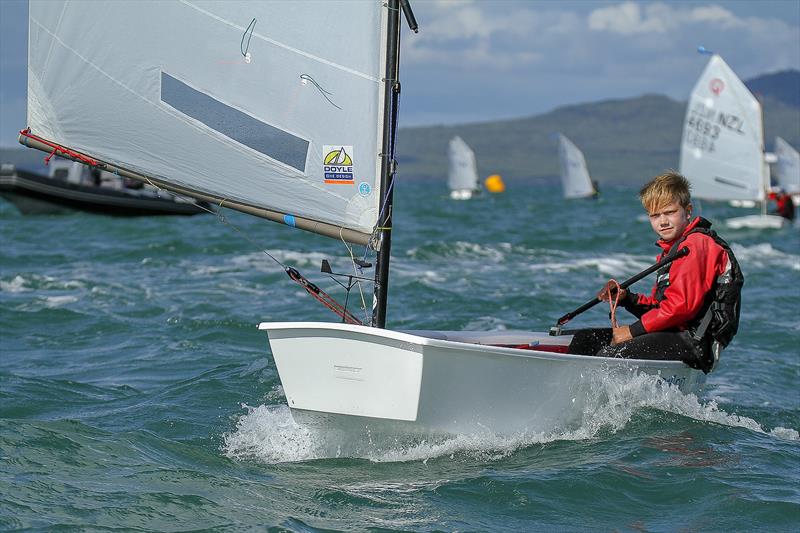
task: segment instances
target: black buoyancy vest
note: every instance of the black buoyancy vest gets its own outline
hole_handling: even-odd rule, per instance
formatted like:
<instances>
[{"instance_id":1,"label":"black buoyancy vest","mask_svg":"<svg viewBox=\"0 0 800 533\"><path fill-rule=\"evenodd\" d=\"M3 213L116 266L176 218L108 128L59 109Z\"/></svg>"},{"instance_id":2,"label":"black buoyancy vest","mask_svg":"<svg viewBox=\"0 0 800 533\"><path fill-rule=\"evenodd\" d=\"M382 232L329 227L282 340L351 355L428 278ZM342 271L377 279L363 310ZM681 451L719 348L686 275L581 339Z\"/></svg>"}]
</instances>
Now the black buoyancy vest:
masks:
<instances>
[{"instance_id":1,"label":"black buoyancy vest","mask_svg":"<svg viewBox=\"0 0 800 533\"><path fill-rule=\"evenodd\" d=\"M688 329L696 343L702 343L710 337L724 348L729 344L737 332L740 314L741 292L744 282L744 277L740 267L728 243L711 230L711 222L701 217L695 227L680 238L671 248L667 256L678 251L683 241L692 233L701 233L708 236L726 252L730 267L717 278L714 285L707 295L703 306L698 314L690 321ZM670 263L658 271L655 298L660 302L665 298L664 293L669 284L669 275Z\"/></svg>"}]
</instances>

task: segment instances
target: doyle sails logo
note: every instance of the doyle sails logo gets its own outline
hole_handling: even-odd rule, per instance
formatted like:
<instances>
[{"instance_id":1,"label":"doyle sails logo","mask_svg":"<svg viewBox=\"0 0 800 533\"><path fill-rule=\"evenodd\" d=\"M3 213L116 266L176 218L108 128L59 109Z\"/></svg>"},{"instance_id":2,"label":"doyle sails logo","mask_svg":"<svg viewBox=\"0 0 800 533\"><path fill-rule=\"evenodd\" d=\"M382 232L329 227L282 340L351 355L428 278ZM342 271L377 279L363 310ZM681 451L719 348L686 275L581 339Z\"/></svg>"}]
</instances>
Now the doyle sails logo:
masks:
<instances>
[{"instance_id":1,"label":"doyle sails logo","mask_svg":"<svg viewBox=\"0 0 800 533\"><path fill-rule=\"evenodd\" d=\"M347 184L354 184L353 159L353 147L340 145L335 146L323 145L324 161L324 183Z\"/></svg>"},{"instance_id":2,"label":"doyle sails logo","mask_svg":"<svg viewBox=\"0 0 800 533\"><path fill-rule=\"evenodd\" d=\"M710 81L710 89L715 96L719 96L724 89L725 85L723 81L719 78L715 78Z\"/></svg>"}]
</instances>

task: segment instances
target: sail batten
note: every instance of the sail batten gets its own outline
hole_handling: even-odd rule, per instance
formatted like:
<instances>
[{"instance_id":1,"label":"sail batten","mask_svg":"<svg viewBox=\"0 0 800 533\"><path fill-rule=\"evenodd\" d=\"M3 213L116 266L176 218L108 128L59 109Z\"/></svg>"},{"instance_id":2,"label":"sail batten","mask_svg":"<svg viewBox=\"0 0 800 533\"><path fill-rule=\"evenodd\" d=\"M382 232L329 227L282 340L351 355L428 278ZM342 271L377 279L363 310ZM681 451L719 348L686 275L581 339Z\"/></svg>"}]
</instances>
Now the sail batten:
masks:
<instances>
[{"instance_id":1,"label":"sail batten","mask_svg":"<svg viewBox=\"0 0 800 533\"><path fill-rule=\"evenodd\" d=\"M692 183L692 197L711 200L763 200L769 177L764 157L763 126L761 105L720 56L713 55L694 87L689 100L683 130L680 157L680 171Z\"/></svg>"},{"instance_id":2,"label":"sail batten","mask_svg":"<svg viewBox=\"0 0 800 533\"><path fill-rule=\"evenodd\" d=\"M30 21L28 125L34 134L139 174L159 179L165 186L191 191L193 196L225 199L271 213L290 213L295 217L354 232L358 237L371 235L378 221L383 100L387 9L381 1L309 3L280 0L262 3L244 1L206 2L165 1L140 3L124 0L113 2L30 0ZM247 21L258 20L245 56L241 44ZM334 151L348 154L327 162ZM330 12L336 12L339 23L331 23ZM349 38L340 38L345 24ZM87 21L92 23L92 32L86 32Z\"/></svg>"}]
</instances>

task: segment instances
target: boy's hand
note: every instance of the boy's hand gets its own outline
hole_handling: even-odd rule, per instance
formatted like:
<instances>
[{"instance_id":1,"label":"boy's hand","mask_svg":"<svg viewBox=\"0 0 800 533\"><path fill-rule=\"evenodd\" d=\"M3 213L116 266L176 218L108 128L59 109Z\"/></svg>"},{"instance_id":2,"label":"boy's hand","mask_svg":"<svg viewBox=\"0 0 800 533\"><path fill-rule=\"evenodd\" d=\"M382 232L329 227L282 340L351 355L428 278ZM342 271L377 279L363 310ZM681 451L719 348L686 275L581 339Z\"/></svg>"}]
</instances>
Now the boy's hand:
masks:
<instances>
[{"instance_id":1,"label":"boy's hand","mask_svg":"<svg viewBox=\"0 0 800 533\"><path fill-rule=\"evenodd\" d=\"M622 327L612 328L612 345L616 345L627 341L632 339L632 337L629 326L620 326Z\"/></svg>"},{"instance_id":2,"label":"boy's hand","mask_svg":"<svg viewBox=\"0 0 800 533\"><path fill-rule=\"evenodd\" d=\"M596 297L601 301L609 301L609 291L611 291L611 295L613 296L616 290L616 286L612 280L609 280L603 288L597 293ZM624 289L620 288L619 293L619 300L622 301L626 296L628 292Z\"/></svg>"}]
</instances>

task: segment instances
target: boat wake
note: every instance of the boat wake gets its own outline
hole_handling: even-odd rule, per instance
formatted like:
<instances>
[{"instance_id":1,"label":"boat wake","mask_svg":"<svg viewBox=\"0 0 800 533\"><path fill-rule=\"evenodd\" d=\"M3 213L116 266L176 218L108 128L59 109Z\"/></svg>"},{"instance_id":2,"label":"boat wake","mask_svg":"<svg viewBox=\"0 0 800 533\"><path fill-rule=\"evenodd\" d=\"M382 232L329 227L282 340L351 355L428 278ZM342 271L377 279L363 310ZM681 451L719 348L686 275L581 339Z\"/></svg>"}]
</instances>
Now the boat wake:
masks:
<instances>
[{"instance_id":1,"label":"boat wake","mask_svg":"<svg viewBox=\"0 0 800 533\"><path fill-rule=\"evenodd\" d=\"M617 376L599 375L590 379L591 383L582 413L572 427L546 434L497 435L490 432L442 436L373 434L367 426L360 432L323 425L296 423L287 405L242 406L248 412L238 418L235 430L223 435L222 451L227 457L237 460L253 460L269 464L333 458L360 458L375 462L426 461L433 458L461 455L480 460L498 460L528 446L556 441L580 441L594 438L603 432L614 433L623 429L642 410L653 409L713 424L746 429L782 440L798 441L800 436L797 430L778 427L768 430L751 418L723 411L714 400L702 401L693 394L683 394L676 386L668 384L659 378L643 374Z\"/></svg>"}]
</instances>

